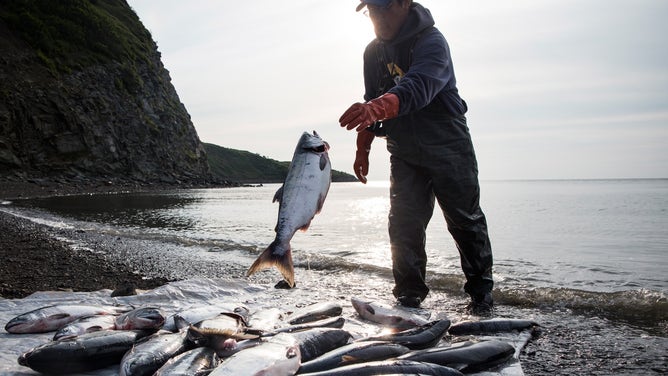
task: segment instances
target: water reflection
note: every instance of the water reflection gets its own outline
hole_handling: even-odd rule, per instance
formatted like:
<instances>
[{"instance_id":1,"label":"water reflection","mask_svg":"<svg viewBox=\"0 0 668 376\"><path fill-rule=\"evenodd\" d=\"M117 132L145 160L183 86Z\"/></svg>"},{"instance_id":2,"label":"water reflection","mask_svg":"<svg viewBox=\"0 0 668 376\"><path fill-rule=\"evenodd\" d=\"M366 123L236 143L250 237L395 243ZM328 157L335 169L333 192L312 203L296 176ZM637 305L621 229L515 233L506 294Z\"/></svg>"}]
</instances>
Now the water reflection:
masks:
<instances>
[{"instance_id":1,"label":"water reflection","mask_svg":"<svg viewBox=\"0 0 668 376\"><path fill-rule=\"evenodd\" d=\"M180 230L194 227L198 223L194 218L182 215L183 209L202 200L196 196L173 193L145 193L127 193L125 194L112 194L80 195L31 199L15 202L16 205L41 209L57 215L83 221L111 224L125 227L142 228L152 228Z\"/></svg>"}]
</instances>

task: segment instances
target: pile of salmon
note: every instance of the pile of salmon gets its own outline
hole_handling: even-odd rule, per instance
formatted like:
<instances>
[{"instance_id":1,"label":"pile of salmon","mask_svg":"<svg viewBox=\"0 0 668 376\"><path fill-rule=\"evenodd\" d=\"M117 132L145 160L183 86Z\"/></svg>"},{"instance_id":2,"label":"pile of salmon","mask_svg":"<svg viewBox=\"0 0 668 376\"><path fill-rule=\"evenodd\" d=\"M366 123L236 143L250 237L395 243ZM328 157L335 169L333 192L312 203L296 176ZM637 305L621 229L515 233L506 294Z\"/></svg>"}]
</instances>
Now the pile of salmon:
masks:
<instances>
[{"instance_id":1,"label":"pile of salmon","mask_svg":"<svg viewBox=\"0 0 668 376\"><path fill-rule=\"evenodd\" d=\"M454 325L447 319L429 320L407 309L352 298L350 302L361 319L378 324L384 329L377 335L360 335L344 330L343 305L330 302L318 303L288 312L273 308L252 312L243 305L206 305L194 307L168 315L158 307L67 305L48 306L16 316L6 324L5 331L17 334L55 332L53 339L21 354L18 359L19 364L44 374L71 374L118 366L120 375L235 375L388 375L392 374L459 375L498 368L512 360L516 350L512 344L502 340L471 340L472 336L478 334L532 330L538 329L538 324L532 320L500 319L461 322Z\"/></svg>"}]
</instances>

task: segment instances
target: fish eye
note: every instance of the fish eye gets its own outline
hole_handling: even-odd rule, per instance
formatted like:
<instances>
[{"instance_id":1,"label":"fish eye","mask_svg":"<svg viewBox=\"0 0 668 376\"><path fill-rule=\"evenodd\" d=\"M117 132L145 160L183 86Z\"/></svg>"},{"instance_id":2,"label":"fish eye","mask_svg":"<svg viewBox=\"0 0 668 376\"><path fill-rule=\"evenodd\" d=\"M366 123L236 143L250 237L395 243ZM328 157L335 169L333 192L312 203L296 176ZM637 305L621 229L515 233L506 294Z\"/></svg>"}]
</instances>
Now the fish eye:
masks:
<instances>
[{"instance_id":1,"label":"fish eye","mask_svg":"<svg viewBox=\"0 0 668 376\"><path fill-rule=\"evenodd\" d=\"M297 355L297 350L295 347L290 347L286 353L286 358L290 359L296 357Z\"/></svg>"}]
</instances>

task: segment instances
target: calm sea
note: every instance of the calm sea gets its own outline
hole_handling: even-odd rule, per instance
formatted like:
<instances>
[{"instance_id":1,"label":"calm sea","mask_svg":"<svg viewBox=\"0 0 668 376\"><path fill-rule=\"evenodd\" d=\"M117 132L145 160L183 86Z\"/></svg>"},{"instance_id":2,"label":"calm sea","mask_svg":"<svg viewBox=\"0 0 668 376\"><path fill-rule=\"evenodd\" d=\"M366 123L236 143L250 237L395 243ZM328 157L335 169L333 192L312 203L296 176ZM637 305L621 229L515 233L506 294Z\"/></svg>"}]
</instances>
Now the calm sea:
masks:
<instances>
[{"instance_id":1,"label":"calm sea","mask_svg":"<svg viewBox=\"0 0 668 376\"><path fill-rule=\"evenodd\" d=\"M597 293L622 293L647 294L651 300L668 292L668 179L643 180L482 181L482 205L487 216L495 261L496 288L510 300L521 302L526 292L547 291L547 296L565 288L570 294ZM47 211L65 221L80 221L75 226L102 231L118 231L124 235L163 239L220 250L246 250L250 260L273 240L278 208L271 200L279 185L265 185L258 187L183 190L159 193L70 196L24 201L17 204ZM389 208L388 183L372 182L367 185L356 183L332 183L323 211L314 218L308 232L297 232L292 242L295 264L307 268L364 269L381 273L391 268L387 230L387 215ZM458 253L448 232L442 215L437 207L428 229L427 244L431 284L446 291L459 289L461 281Z\"/></svg>"},{"instance_id":2,"label":"calm sea","mask_svg":"<svg viewBox=\"0 0 668 376\"><path fill-rule=\"evenodd\" d=\"M597 292L616 292L642 289L667 293L668 284L668 180L565 180L561 181L482 181L482 206L487 216L494 253L498 288L566 288ZM146 236L177 238L184 242L227 248L238 246L244 249L265 248L273 239L278 207L271 199L280 185L266 185L259 187L172 191L163 193L69 196L26 201L17 204L42 209L64 218L98 224L102 227L112 225L125 232L136 232ZM308 231L297 233L292 242L296 262L314 259L390 268L387 216L389 205L388 183L371 183L367 185L356 183L333 183L322 212L315 217ZM431 273L447 275L460 274L458 254L438 207L428 228L427 244Z\"/></svg>"},{"instance_id":3,"label":"calm sea","mask_svg":"<svg viewBox=\"0 0 668 376\"><path fill-rule=\"evenodd\" d=\"M554 331L534 344L534 357L526 360L535 374L581 372L596 375L595 371L637 374L638 370L667 370L668 280L668 179L628 180L483 181L481 203L488 220L495 261L495 296L500 316L530 316ZM3 204L2 209L63 230L63 237L86 238L88 243L101 242L119 252L120 258L140 269L144 266L175 278L204 277L245 278L245 270L273 238L279 205L271 202L279 184L255 187L179 190L158 193L89 195L23 200ZM355 183L333 183L323 209L306 232L297 232L292 241L297 283L304 289L301 293L336 297L361 293L387 300L392 284L387 222L389 206L388 183L372 182L366 185ZM425 304L430 308L457 312L466 301L458 254L438 207L428 228L428 282L432 290ZM616 350L615 359L630 363L602 368L600 364L580 365L589 355L607 357L612 345ZM271 284L281 278L274 269L256 274L249 281ZM597 340L584 346L590 350L572 353L571 349L589 341L595 335ZM153 250L150 255L136 251L147 246ZM554 358L552 351L567 353Z\"/></svg>"}]
</instances>

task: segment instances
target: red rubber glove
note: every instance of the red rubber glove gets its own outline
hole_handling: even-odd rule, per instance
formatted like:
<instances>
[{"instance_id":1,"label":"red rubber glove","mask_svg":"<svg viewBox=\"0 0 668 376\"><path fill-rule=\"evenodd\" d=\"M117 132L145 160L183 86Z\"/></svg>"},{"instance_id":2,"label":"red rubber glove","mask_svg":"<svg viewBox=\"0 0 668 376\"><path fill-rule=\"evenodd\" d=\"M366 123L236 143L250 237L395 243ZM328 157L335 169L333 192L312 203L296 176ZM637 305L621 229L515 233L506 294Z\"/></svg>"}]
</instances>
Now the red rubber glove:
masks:
<instances>
[{"instance_id":1,"label":"red rubber glove","mask_svg":"<svg viewBox=\"0 0 668 376\"><path fill-rule=\"evenodd\" d=\"M357 147L353 170L359 181L366 185L367 180L366 176L368 175L369 167L369 156L372 142L375 136L370 132L361 132L357 134Z\"/></svg>"},{"instance_id":2,"label":"red rubber glove","mask_svg":"<svg viewBox=\"0 0 668 376\"><path fill-rule=\"evenodd\" d=\"M387 93L366 103L356 103L349 107L339 119L340 125L348 130L356 129L359 133L376 122L396 117L399 112L399 99L395 94Z\"/></svg>"}]
</instances>

